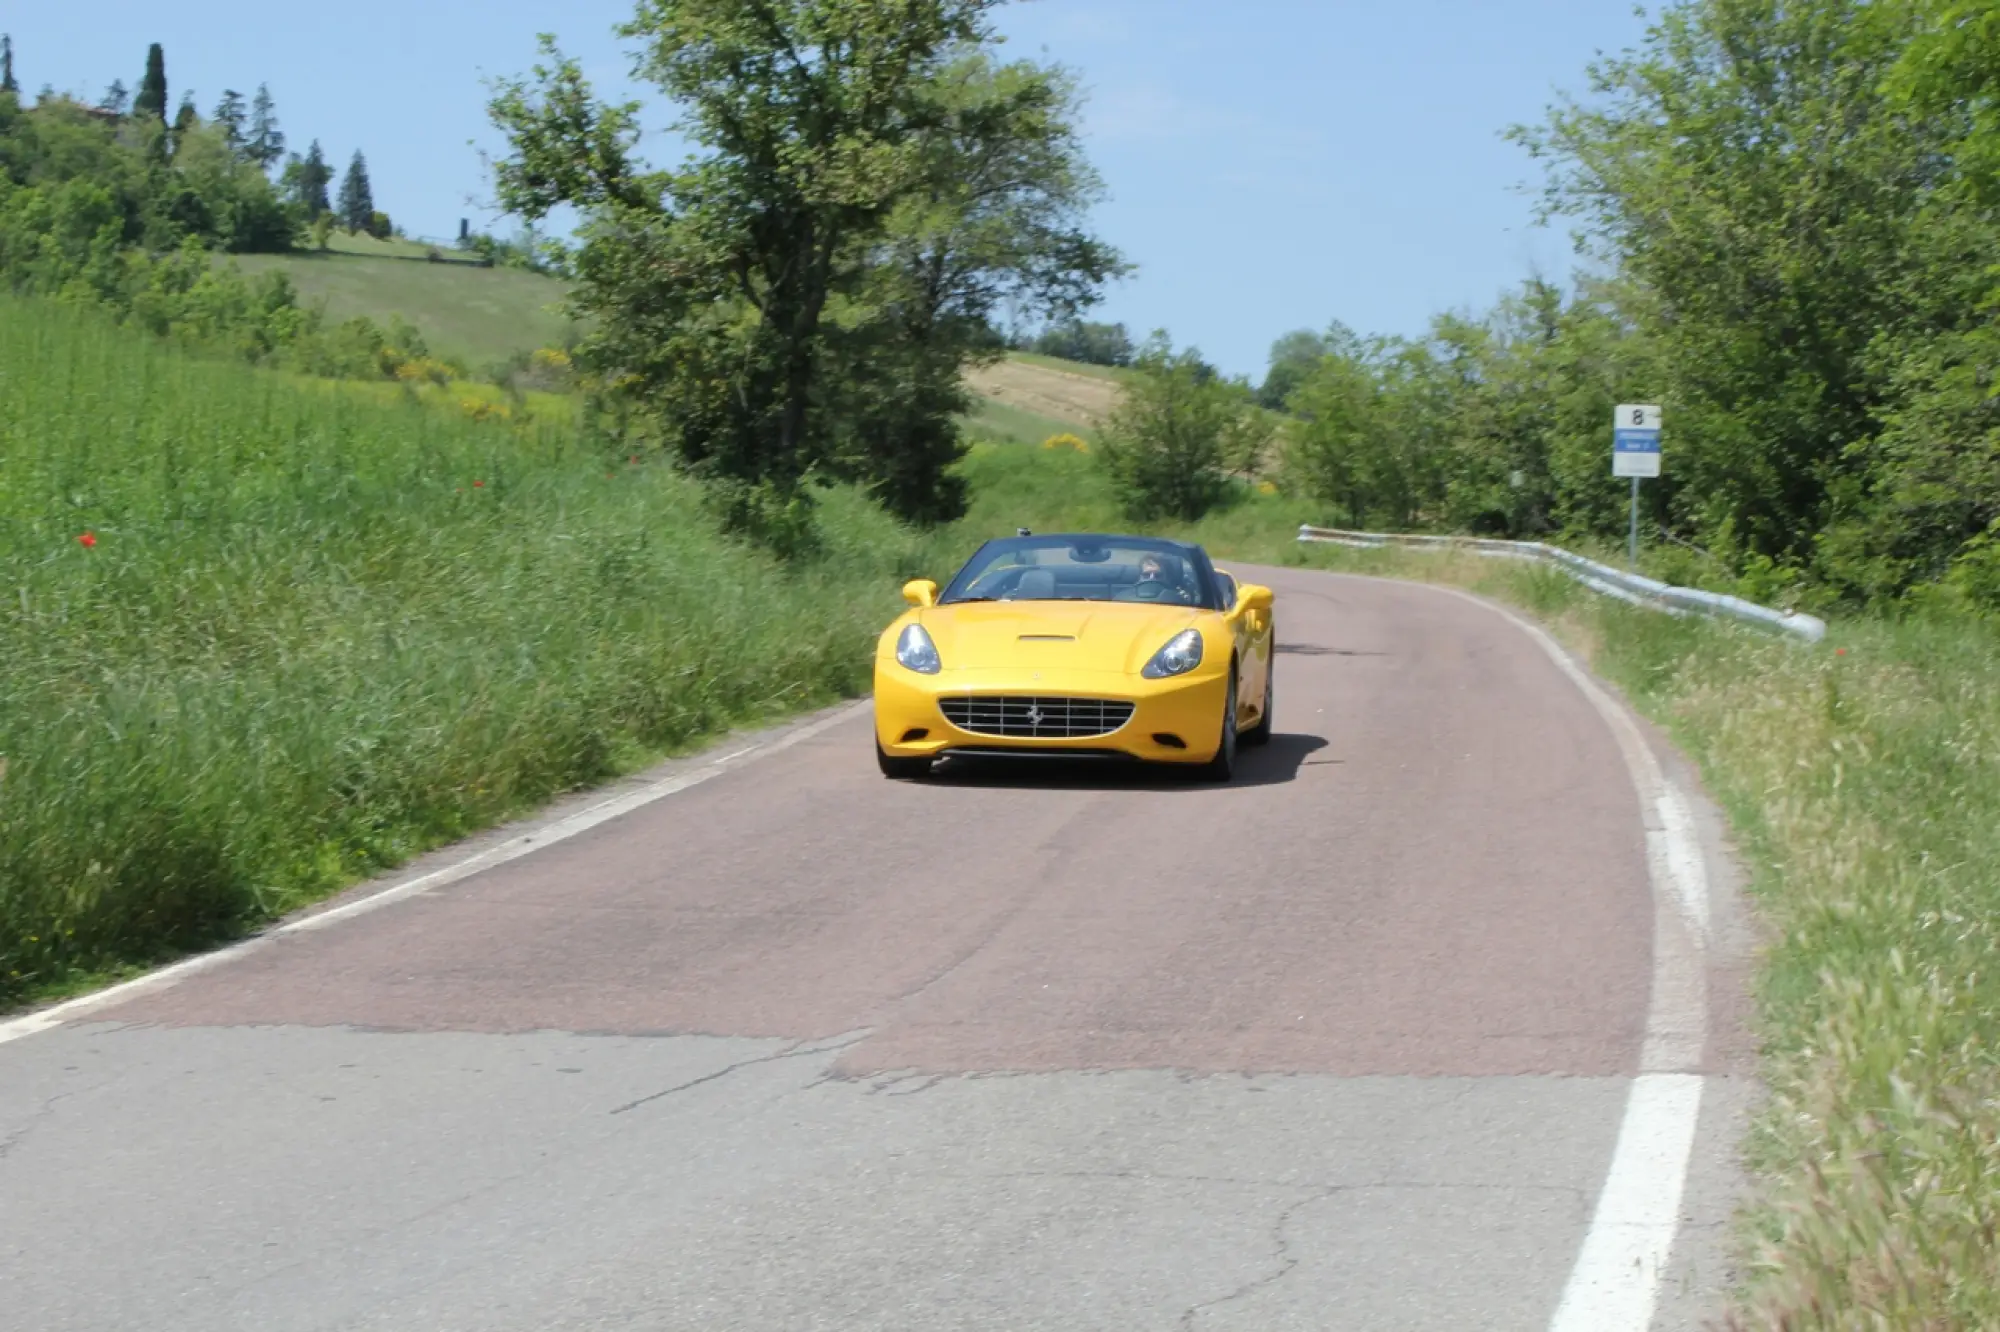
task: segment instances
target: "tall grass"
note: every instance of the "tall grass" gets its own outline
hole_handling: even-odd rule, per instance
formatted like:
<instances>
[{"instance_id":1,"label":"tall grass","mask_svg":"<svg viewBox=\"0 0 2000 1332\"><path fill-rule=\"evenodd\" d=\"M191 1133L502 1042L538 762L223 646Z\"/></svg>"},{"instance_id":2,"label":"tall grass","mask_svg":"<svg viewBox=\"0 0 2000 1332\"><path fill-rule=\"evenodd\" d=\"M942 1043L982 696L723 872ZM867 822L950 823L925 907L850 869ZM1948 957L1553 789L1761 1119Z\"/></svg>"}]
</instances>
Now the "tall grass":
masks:
<instances>
[{"instance_id":1,"label":"tall grass","mask_svg":"<svg viewBox=\"0 0 2000 1332\"><path fill-rule=\"evenodd\" d=\"M1663 616L1595 598L1561 575L1448 557L1312 548L1293 557L1301 562L1470 584L1567 626L1641 709L1667 725L1731 815L1770 941L1759 976L1770 1099L1750 1144L1761 1187L1751 1220L1752 1273L1731 1326L1794 1330L2000 1328L2000 623L1936 610L1899 619L1835 621L1828 644L1811 648L1745 628Z\"/></svg>"},{"instance_id":2,"label":"tall grass","mask_svg":"<svg viewBox=\"0 0 2000 1332\"><path fill-rule=\"evenodd\" d=\"M73 978L211 941L554 793L603 778L722 727L861 689L871 637L894 609L896 578L935 561L905 532L845 492L824 497L829 554L809 569L787 569L719 537L690 486L666 470L603 457L566 428L518 429L296 384L276 375L187 359L144 337L53 306L0 300L0 1000L53 989Z\"/></svg>"}]
</instances>

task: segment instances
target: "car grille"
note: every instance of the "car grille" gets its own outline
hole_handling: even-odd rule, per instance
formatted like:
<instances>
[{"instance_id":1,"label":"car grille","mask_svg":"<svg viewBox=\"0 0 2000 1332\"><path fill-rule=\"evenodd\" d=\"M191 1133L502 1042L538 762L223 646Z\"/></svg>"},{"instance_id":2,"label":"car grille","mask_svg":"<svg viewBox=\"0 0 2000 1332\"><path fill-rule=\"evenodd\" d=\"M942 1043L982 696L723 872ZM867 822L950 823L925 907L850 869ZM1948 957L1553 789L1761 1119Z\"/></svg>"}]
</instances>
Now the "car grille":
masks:
<instances>
[{"instance_id":1,"label":"car grille","mask_svg":"<svg viewBox=\"0 0 2000 1332\"><path fill-rule=\"evenodd\" d=\"M1087 698L1023 696L963 696L942 698L939 703L946 718L959 729L976 734L1014 738L1069 739L1107 735L1120 729L1133 716L1134 704L1128 701Z\"/></svg>"}]
</instances>

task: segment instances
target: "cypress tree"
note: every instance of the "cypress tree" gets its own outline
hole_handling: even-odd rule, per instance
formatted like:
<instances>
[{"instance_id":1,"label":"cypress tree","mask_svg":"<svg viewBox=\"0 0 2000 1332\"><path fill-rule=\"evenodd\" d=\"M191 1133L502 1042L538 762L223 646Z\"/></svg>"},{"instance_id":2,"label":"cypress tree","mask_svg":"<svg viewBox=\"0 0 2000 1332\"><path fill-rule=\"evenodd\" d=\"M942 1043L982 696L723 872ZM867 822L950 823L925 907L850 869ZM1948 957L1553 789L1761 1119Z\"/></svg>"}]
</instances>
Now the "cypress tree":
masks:
<instances>
[{"instance_id":1,"label":"cypress tree","mask_svg":"<svg viewBox=\"0 0 2000 1332\"><path fill-rule=\"evenodd\" d=\"M13 49L11 35L0 35L0 92L12 93L18 97L19 89L14 70Z\"/></svg>"},{"instance_id":2,"label":"cypress tree","mask_svg":"<svg viewBox=\"0 0 2000 1332\"><path fill-rule=\"evenodd\" d=\"M341 185L339 193L339 213L343 226L352 234L368 230L374 210L371 186L363 153L356 149Z\"/></svg>"},{"instance_id":3,"label":"cypress tree","mask_svg":"<svg viewBox=\"0 0 2000 1332\"><path fill-rule=\"evenodd\" d=\"M149 48L144 76L134 101L132 110L135 116L151 116L165 123L167 118L168 90L164 65L163 47L158 43L152 43Z\"/></svg>"},{"instance_id":4,"label":"cypress tree","mask_svg":"<svg viewBox=\"0 0 2000 1332\"><path fill-rule=\"evenodd\" d=\"M333 173L327 165L319 141L313 140L304 159L295 158L287 173L290 177L296 202L301 205L309 217L316 218L331 211L328 189Z\"/></svg>"},{"instance_id":5,"label":"cypress tree","mask_svg":"<svg viewBox=\"0 0 2000 1332\"><path fill-rule=\"evenodd\" d=\"M172 127L177 143L181 136L199 125L199 114L194 102L194 94L191 90L184 94L176 113Z\"/></svg>"}]
</instances>

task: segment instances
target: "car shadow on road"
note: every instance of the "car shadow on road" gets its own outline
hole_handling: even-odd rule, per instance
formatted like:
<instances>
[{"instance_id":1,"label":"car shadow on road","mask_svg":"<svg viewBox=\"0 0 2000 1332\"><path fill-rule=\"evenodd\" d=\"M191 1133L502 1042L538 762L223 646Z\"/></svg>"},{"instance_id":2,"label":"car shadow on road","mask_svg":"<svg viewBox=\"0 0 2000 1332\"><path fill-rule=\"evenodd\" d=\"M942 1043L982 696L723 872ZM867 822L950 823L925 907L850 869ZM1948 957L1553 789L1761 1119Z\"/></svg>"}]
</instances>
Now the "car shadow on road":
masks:
<instances>
[{"instance_id":1,"label":"car shadow on road","mask_svg":"<svg viewBox=\"0 0 2000 1332\"><path fill-rule=\"evenodd\" d=\"M1218 784L1195 777L1190 771L1172 766L1105 759L1074 760L1042 757L1013 759L981 758L953 758L937 766L927 780L943 786L1010 787L1089 791L1146 790L1192 793L1222 789ZM1241 749L1231 787L1278 785L1296 780L1302 767L1341 762L1337 759L1311 759L1329 743L1321 736L1296 733L1277 733L1266 745Z\"/></svg>"}]
</instances>

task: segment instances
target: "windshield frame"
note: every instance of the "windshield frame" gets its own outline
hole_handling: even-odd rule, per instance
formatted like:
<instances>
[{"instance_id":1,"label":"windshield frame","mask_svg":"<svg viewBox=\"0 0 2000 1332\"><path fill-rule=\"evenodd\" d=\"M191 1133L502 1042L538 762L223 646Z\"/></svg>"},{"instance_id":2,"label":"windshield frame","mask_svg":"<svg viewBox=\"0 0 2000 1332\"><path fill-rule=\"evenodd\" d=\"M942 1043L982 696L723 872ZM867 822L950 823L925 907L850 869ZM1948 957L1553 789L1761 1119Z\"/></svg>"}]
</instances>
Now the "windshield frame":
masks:
<instances>
[{"instance_id":1,"label":"windshield frame","mask_svg":"<svg viewBox=\"0 0 2000 1332\"><path fill-rule=\"evenodd\" d=\"M991 539L976 550L939 594L936 605L965 604L982 600L968 595L975 573L984 573L991 562L1011 552L1063 549L1088 542L1177 557L1185 562L1193 572L1200 596L1192 607L1184 603L1158 603L1213 611L1226 611L1220 600L1219 581L1206 551L1201 546L1162 538L1091 533L1057 533ZM1057 598L1061 602L1083 604L1150 604L1114 601L1110 598Z\"/></svg>"}]
</instances>

